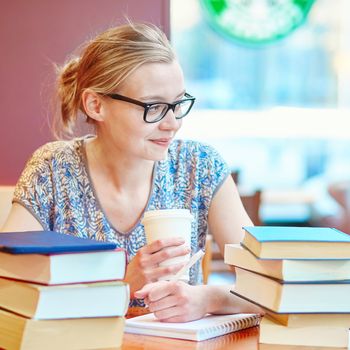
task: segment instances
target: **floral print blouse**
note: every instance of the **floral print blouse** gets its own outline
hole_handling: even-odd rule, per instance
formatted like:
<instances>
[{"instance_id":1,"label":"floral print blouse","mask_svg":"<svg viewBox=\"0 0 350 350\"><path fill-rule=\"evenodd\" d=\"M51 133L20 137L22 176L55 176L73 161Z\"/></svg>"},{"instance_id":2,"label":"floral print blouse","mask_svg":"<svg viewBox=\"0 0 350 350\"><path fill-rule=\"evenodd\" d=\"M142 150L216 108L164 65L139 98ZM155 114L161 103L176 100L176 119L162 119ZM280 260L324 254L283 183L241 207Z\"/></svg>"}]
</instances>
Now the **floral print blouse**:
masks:
<instances>
[{"instance_id":1,"label":"floral print blouse","mask_svg":"<svg viewBox=\"0 0 350 350\"><path fill-rule=\"evenodd\" d=\"M81 237L105 241L112 241L127 251L129 260L133 258L138 250L146 244L144 228L141 223L142 215L139 222L128 232L121 232L109 222L99 202L90 177L87 162L84 137L68 141L57 141L46 144L36 151L28 162L16 186L13 201L22 205L37 218L45 230L50 230ZM181 208L189 209L194 217L192 224L191 246L192 254L205 247L208 212L212 198L229 173L227 165L215 150L210 146L194 141L174 140L169 148L167 159L155 162L151 192L145 210ZM201 283L202 279L201 267L198 262L190 271L190 284L196 284ZM140 302L135 300L134 304Z\"/></svg>"}]
</instances>

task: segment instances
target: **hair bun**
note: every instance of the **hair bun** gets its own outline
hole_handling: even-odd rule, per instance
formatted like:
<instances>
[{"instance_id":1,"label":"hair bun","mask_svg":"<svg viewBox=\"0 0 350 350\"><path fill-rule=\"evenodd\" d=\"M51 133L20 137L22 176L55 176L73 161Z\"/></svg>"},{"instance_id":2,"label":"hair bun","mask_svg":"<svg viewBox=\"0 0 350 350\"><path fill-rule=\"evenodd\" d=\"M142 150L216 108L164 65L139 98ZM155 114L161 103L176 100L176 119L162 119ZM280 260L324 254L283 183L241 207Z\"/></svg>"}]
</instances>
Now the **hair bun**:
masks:
<instances>
[{"instance_id":1,"label":"hair bun","mask_svg":"<svg viewBox=\"0 0 350 350\"><path fill-rule=\"evenodd\" d=\"M69 130L72 123L73 124L76 118L76 108L77 88L77 79L80 59L78 57L74 57L67 62L62 66L57 68L57 88L58 96L61 101L61 105L62 121L64 126Z\"/></svg>"}]
</instances>

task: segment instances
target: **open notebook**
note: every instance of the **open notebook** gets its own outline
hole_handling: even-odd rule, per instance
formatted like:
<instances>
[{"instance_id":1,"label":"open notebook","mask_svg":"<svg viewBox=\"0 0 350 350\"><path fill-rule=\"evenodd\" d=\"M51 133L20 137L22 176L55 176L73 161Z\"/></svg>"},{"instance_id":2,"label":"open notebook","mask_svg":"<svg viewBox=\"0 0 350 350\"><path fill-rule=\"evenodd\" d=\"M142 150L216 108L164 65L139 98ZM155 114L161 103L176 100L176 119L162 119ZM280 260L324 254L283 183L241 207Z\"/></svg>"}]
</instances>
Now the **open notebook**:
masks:
<instances>
[{"instance_id":1,"label":"open notebook","mask_svg":"<svg viewBox=\"0 0 350 350\"><path fill-rule=\"evenodd\" d=\"M200 341L212 338L240 330L251 327L256 326L260 323L260 315L254 314L213 315L209 315L199 320L182 323L173 323L161 322L156 319L153 313L151 313L126 320L125 332L130 333L140 334L165 337Z\"/></svg>"}]
</instances>

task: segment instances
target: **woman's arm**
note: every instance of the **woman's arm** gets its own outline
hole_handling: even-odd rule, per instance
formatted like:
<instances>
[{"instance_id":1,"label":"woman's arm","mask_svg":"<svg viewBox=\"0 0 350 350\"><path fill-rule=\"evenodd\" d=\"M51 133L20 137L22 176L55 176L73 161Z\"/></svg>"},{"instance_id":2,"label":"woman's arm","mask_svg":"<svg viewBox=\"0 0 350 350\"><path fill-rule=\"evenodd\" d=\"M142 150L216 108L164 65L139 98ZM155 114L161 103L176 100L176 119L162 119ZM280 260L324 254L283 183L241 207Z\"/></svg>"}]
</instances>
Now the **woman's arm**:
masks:
<instances>
[{"instance_id":1,"label":"woman's arm","mask_svg":"<svg viewBox=\"0 0 350 350\"><path fill-rule=\"evenodd\" d=\"M228 176L215 195L210 206L209 211L208 220L209 230L219 247L223 256L224 253L224 246L228 243L238 243L242 240L244 232L242 228L244 226L252 226L253 224L245 210L241 201L236 185L230 176Z\"/></svg>"},{"instance_id":2,"label":"woman's arm","mask_svg":"<svg viewBox=\"0 0 350 350\"><path fill-rule=\"evenodd\" d=\"M240 243L244 234L243 226L252 226L253 224L245 210L242 203L236 186L230 175L224 182L214 197L210 206L208 219L209 229L220 249L222 256L224 256L224 252L225 244L230 243ZM211 296L208 301L207 308L207 313L220 314L242 312L253 312L258 313L263 311L260 308L228 292L234 287L232 286L205 286Z\"/></svg>"},{"instance_id":3,"label":"woman's arm","mask_svg":"<svg viewBox=\"0 0 350 350\"><path fill-rule=\"evenodd\" d=\"M168 322L185 322L203 318L207 313L216 314L253 313L264 313L259 307L232 294L230 291L235 286L225 285L221 286L213 285L200 285L192 286L183 282L165 281L161 281L146 285L145 287L135 293L136 297L145 299L145 302L158 319Z\"/></svg>"},{"instance_id":4,"label":"woman's arm","mask_svg":"<svg viewBox=\"0 0 350 350\"><path fill-rule=\"evenodd\" d=\"M149 307L150 311L154 312L156 317L164 321L173 322L184 322L189 321L203 317L206 313L219 314L225 314L246 312L251 313L263 313L260 308L230 293L233 286L200 285L192 286L182 282L167 281L162 281L146 285L134 295L139 298L144 298ZM224 245L227 243L236 243L240 242L243 236L242 226L249 225L253 225L242 204L236 187L231 177L228 177L213 198L209 211L209 216L208 221L210 230L219 246L222 253L224 252Z\"/></svg>"},{"instance_id":5,"label":"woman's arm","mask_svg":"<svg viewBox=\"0 0 350 350\"><path fill-rule=\"evenodd\" d=\"M9 232L32 231L39 231L44 230L42 226L39 222L26 208L21 205L17 203L13 203L9 214L3 226L0 231L3 232Z\"/></svg>"}]
</instances>

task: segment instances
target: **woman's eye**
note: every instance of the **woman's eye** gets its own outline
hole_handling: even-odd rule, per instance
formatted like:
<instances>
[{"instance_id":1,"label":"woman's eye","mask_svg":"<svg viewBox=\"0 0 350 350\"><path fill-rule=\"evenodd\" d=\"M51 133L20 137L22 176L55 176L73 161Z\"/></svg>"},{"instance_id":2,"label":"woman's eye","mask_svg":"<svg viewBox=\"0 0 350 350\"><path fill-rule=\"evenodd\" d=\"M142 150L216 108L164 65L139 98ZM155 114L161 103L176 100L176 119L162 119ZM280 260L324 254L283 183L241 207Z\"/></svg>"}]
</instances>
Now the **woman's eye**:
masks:
<instances>
[{"instance_id":1,"label":"woman's eye","mask_svg":"<svg viewBox=\"0 0 350 350\"><path fill-rule=\"evenodd\" d=\"M162 110L162 106L160 105L153 105L149 108L149 112L152 113L156 113L161 111Z\"/></svg>"}]
</instances>

